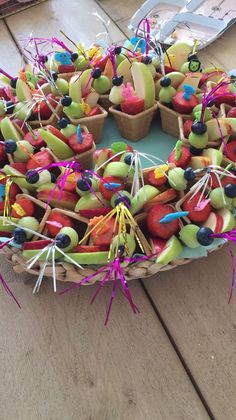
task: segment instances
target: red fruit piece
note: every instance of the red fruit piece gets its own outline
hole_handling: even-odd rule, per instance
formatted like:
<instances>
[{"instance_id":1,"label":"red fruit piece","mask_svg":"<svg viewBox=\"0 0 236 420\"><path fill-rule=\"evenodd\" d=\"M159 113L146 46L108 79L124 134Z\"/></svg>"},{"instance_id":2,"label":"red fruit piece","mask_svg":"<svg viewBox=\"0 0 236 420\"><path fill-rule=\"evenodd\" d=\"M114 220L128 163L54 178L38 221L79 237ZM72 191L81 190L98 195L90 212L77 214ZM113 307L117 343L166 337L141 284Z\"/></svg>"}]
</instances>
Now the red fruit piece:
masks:
<instances>
[{"instance_id":1,"label":"red fruit piece","mask_svg":"<svg viewBox=\"0 0 236 420\"><path fill-rule=\"evenodd\" d=\"M43 191L38 192L37 197L38 199L43 201L47 203L50 198L50 204L54 207L58 207L66 208L72 210L74 210L76 204L78 200L78 195L67 191L60 192L59 189L52 192L53 191L48 189Z\"/></svg>"},{"instance_id":2,"label":"red fruit piece","mask_svg":"<svg viewBox=\"0 0 236 420\"><path fill-rule=\"evenodd\" d=\"M135 115L143 111L144 109L144 99L136 98L131 98L133 99L128 99L121 103L120 107L121 107L122 112L127 113L125 114Z\"/></svg>"},{"instance_id":3,"label":"red fruit piece","mask_svg":"<svg viewBox=\"0 0 236 420\"><path fill-rule=\"evenodd\" d=\"M183 128L184 136L187 140L191 132L191 129L193 122L192 120L186 120L183 125Z\"/></svg>"},{"instance_id":4,"label":"red fruit piece","mask_svg":"<svg viewBox=\"0 0 236 420\"><path fill-rule=\"evenodd\" d=\"M58 68L59 73L70 73L75 71L75 67L72 63L71 65L59 65Z\"/></svg>"},{"instance_id":5,"label":"red fruit piece","mask_svg":"<svg viewBox=\"0 0 236 420\"><path fill-rule=\"evenodd\" d=\"M20 218L26 216L33 216L35 213L35 206L33 202L29 199L28 198L20 197L19 199L18 197L12 207L11 216L15 218Z\"/></svg>"},{"instance_id":6,"label":"red fruit piece","mask_svg":"<svg viewBox=\"0 0 236 420\"><path fill-rule=\"evenodd\" d=\"M160 223L161 219L168 214L174 213L174 212L171 206L163 204L158 204L151 208L147 215L147 225L149 233L154 237L158 237L164 239L168 239L173 235L179 230L179 222L178 220L174 220L170 222L166 223Z\"/></svg>"},{"instance_id":7,"label":"red fruit piece","mask_svg":"<svg viewBox=\"0 0 236 420\"><path fill-rule=\"evenodd\" d=\"M49 240L39 240L37 241L33 241L25 242L23 246L23 250L39 250L44 248L52 242Z\"/></svg>"},{"instance_id":8,"label":"red fruit piece","mask_svg":"<svg viewBox=\"0 0 236 420\"><path fill-rule=\"evenodd\" d=\"M0 166L4 166L4 165L7 161L7 156L5 151L5 147L4 144L0 144Z\"/></svg>"},{"instance_id":9,"label":"red fruit piece","mask_svg":"<svg viewBox=\"0 0 236 420\"><path fill-rule=\"evenodd\" d=\"M109 247L108 246L98 245L78 245L70 252L75 253L84 253L97 252L108 251L109 249Z\"/></svg>"},{"instance_id":10,"label":"red fruit piece","mask_svg":"<svg viewBox=\"0 0 236 420\"><path fill-rule=\"evenodd\" d=\"M91 238L93 245L104 246L105 246L109 247L111 243L114 230L115 219L110 219L110 220L106 222L103 226L101 225L91 233ZM118 225L115 232L116 235L118 231Z\"/></svg>"},{"instance_id":11,"label":"red fruit piece","mask_svg":"<svg viewBox=\"0 0 236 420\"><path fill-rule=\"evenodd\" d=\"M227 184L231 184L236 185L236 179L232 177L225 175L227 176L222 177L222 179L220 175L220 180L222 187L226 186ZM213 188L217 188L220 187L218 180L218 179L214 173L211 173L212 186ZM209 184L210 186L210 183Z\"/></svg>"},{"instance_id":12,"label":"red fruit piece","mask_svg":"<svg viewBox=\"0 0 236 420\"><path fill-rule=\"evenodd\" d=\"M37 129L33 130L34 135L30 132L26 133L24 137L24 140L28 141L32 146L39 150L39 149L46 146L46 144L42 137L39 134Z\"/></svg>"},{"instance_id":13,"label":"red fruit piece","mask_svg":"<svg viewBox=\"0 0 236 420\"><path fill-rule=\"evenodd\" d=\"M66 181L63 187L64 190L67 191L71 192L75 191L77 182L81 177L81 174L75 172L73 173L67 177ZM61 175L58 180L62 179L63 175ZM59 186L62 184L58 183L58 187Z\"/></svg>"},{"instance_id":14,"label":"red fruit piece","mask_svg":"<svg viewBox=\"0 0 236 420\"><path fill-rule=\"evenodd\" d=\"M154 253L158 254L162 252L162 250L164 250L166 244L166 240L161 239L157 238L150 238L150 240L152 248L153 253Z\"/></svg>"},{"instance_id":15,"label":"red fruit piece","mask_svg":"<svg viewBox=\"0 0 236 420\"><path fill-rule=\"evenodd\" d=\"M184 169L188 166L192 156L189 149L186 147L182 146L181 149L181 155L178 161L176 158L176 154L175 150L172 151L168 158L168 162L170 163L174 163L177 167L180 167Z\"/></svg>"},{"instance_id":16,"label":"red fruit piece","mask_svg":"<svg viewBox=\"0 0 236 420\"><path fill-rule=\"evenodd\" d=\"M96 107L93 107L91 111L86 115L88 116L93 116L101 114L102 112L98 106L94 106Z\"/></svg>"},{"instance_id":17,"label":"red fruit piece","mask_svg":"<svg viewBox=\"0 0 236 420\"><path fill-rule=\"evenodd\" d=\"M37 103L33 109L33 114L37 120L38 118L39 120L39 115L42 120L46 120L49 119L52 113L51 107L52 108L56 108L57 106L57 102L58 102L52 94L48 94L47 96L47 100L43 100ZM50 104L50 108L49 106Z\"/></svg>"},{"instance_id":18,"label":"red fruit piece","mask_svg":"<svg viewBox=\"0 0 236 420\"><path fill-rule=\"evenodd\" d=\"M224 149L224 153L227 158L234 162L236 162L236 140L234 140L229 143L227 143L226 147Z\"/></svg>"},{"instance_id":19,"label":"red fruit piece","mask_svg":"<svg viewBox=\"0 0 236 420\"><path fill-rule=\"evenodd\" d=\"M184 97L184 92L180 91L178 91L172 99L172 104L174 108L175 111L181 114L191 114L192 111L194 107L198 105L198 101L196 97L197 96L191 95L191 96L189 100L186 100Z\"/></svg>"},{"instance_id":20,"label":"red fruit piece","mask_svg":"<svg viewBox=\"0 0 236 420\"><path fill-rule=\"evenodd\" d=\"M84 209L79 211L79 214L83 217L90 219L94 217L108 214L112 209L111 207L101 207L103 208L89 209Z\"/></svg>"},{"instance_id":21,"label":"red fruit piece","mask_svg":"<svg viewBox=\"0 0 236 420\"><path fill-rule=\"evenodd\" d=\"M82 137L83 139L81 143L78 142L78 138L77 133L76 133L72 135L69 140L69 145L73 151L77 154L80 154L85 152L91 149L93 145L93 135L90 133L82 133Z\"/></svg>"},{"instance_id":22,"label":"red fruit piece","mask_svg":"<svg viewBox=\"0 0 236 420\"><path fill-rule=\"evenodd\" d=\"M54 135L65 143L67 144L69 140L67 137L62 134L60 130L55 127L51 125L49 125L48 124L47 129L50 133Z\"/></svg>"},{"instance_id":23,"label":"red fruit piece","mask_svg":"<svg viewBox=\"0 0 236 420\"><path fill-rule=\"evenodd\" d=\"M205 222L209 216L212 209L211 205L209 202L204 206L202 210L196 210L199 200L201 196L201 192L198 192L193 198L189 197L183 204L183 210L189 212L188 217L192 222L201 223L201 222ZM203 201L208 199L204 196L203 195L202 200Z\"/></svg>"},{"instance_id":24,"label":"red fruit piece","mask_svg":"<svg viewBox=\"0 0 236 420\"><path fill-rule=\"evenodd\" d=\"M59 232L61 228L66 227L70 227L74 228L74 224L71 218L68 216L59 212L52 212L49 216L48 218L46 223L48 232L52 237L55 237ZM58 227L52 224L48 223L47 222L56 222L62 226L60 228L58 225Z\"/></svg>"},{"instance_id":25,"label":"red fruit piece","mask_svg":"<svg viewBox=\"0 0 236 420\"><path fill-rule=\"evenodd\" d=\"M111 177L106 177L102 179L104 180L100 180L99 185L99 190L103 196L106 200L110 201L111 198L116 192L124 189L124 181L119 178L114 177L110 176ZM116 185L117 183L117 187Z\"/></svg>"},{"instance_id":26,"label":"red fruit piece","mask_svg":"<svg viewBox=\"0 0 236 420\"><path fill-rule=\"evenodd\" d=\"M218 107L223 103L233 106L235 106L236 105L236 101L235 94L230 92L228 86L221 86L223 87L218 88L214 96L215 96L214 101L215 105Z\"/></svg>"},{"instance_id":27,"label":"red fruit piece","mask_svg":"<svg viewBox=\"0 0 236 420\"><path fill-rule=\"evenodd\" d=\"M228 112L227 115L228 118L236 118L236 107L231 108Z\"/></svg>"},{"instance_id":28,"label":"red fruit piece","mask_svg":"<svg viewBox=\"0 0 236 420\"><path fill-rule=\"evenodd\" d=\"M6 91L5 87L2 87L1 85L0 90L0 99L4 99L5 101L9 101L10 99Z\"/></svg>"},{"instance_id":29,"label":"red fruit piece","mask_svg":"<svg viewBox=\"0 0 236 420\"><path fill-rule=\"evenodd\" d=\"M42 150L33 155L28 161L26 165L27 169L27 170L34 169L41 167L43 167L52 163L53 163L54 160L50 153L46 150Z\"/></svg>"},{"instance_id":30,"label":"red fruit piece","mask_svg":"<svg viewBox=\"0 0 236 420\"><path fill-rule=\"evenodd\" d=\"M15 162L10 164L11 168L13 168L20 172L20 173L25 174L27 170L26 165L25 163L24 163Z\"/></svg>"},{"instance_id":31,"label":"red fruit piece","mask_svg":"<svg viewBox=\"0 0 236 420\"><path fill-rule=\"evenodd\" d=\"M155 170L150 170L147 175L147 180L148 184L149 184L155 187L159 187L165 185L167 181L167 177L165 176L164 176L160 178L156 178L155 175Z\"/></svg>"}]
</instances>

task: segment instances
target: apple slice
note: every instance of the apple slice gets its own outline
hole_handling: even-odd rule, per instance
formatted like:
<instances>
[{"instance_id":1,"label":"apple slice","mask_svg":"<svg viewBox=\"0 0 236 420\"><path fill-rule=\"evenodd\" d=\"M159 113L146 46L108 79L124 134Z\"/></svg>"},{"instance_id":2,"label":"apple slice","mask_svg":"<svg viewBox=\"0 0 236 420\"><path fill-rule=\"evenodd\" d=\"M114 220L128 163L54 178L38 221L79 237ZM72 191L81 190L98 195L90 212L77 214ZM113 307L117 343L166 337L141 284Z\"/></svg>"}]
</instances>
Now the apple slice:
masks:
<instances>
[{"instance_id":1,"label":"apple slice","mask_svg":"<svg viewBox=\"0 0 236 420\"><path fill-rule=\"evenodd\" d=\"M34 189L34 187L30 184L27 182L25 178L21 178L22 177L22 173L13 167L9 165L5 165L3 169L4 173L5 173L8 175L16 176L16 178L14 178L14 183L19 186L22 190L23 191L27 193L29 191L33 191ZM17 177L21 177L19 178Z\"/></svg>"},{"instance_id":2,"label":"apple slice","mask_svg":"<svg viewBox=\"0 0 236 420\"><path fill-rule=\"evenodd\" d=\"M132 199L131 202L131 206L130 211L132 215L134 215L140 211L144 206L147 203L159 194L160 194L160 191L156 188L150 185L144 185L144 186L139 189L139 190Z\"/></svg>"},{"instance_id":3,"label":"apple slice","mask_svg":"<svg viewBox=\"0 0 236 420\"><path fill-rule=\"evenodd\" d=\"M229 231L233 229L235 225L235 219L232 213L226 208L222 209L216 213L219 216L223 219L223 226L221 232L225 232Z\"/></svg>"},{"instance_id":4,"label":"apple slice","mask_svg":"<svg viewBox=\"0 0 236 420\"><path fill-rule=\"evenodd\" d=\"M166 243L165 247L158 256L156 260L157 265L158 264L168 264L176 259L181 253L183 249L183 247L177 237L173 235Z\"/></svg>"},{"instance_id":5,"label":"apple slice","mask_svg":"<svg viewBox=\"0 0 236 420\"><path fill-rule=\"evenodd\" d=\"M202 156L209 158L212 165L216 165L220 166L223 158L223 155L221 151L216 149L210 148L204 150L203 149Z\"/></svg>"},{"instance_id":6,"label":"apple slice","mask_svg":"<svg viewBox=\"0 0 236 420\"><path fill-rule=\"evenodd\" d=\"M123 76L123 83L126 84L132 80L131 69L131 65L130 61L126 58L118 65L117 70L117 76Z\"/></svg>"},{"instance_id":7,"label":"apple slice","mask_svg":"<svg viewBox=\"0 0 236 420\"><path fill-rule=\"evenodd\" d=\"M0 217L0 231L3 232L13 232L15 228L16 227L12 225L8 225L6 222L6 221L5 217ZM12 222L17 224L19 220L20 219L15 218L11 218L11 220Z\"/></svg>"},{"instance_id":8,"label":"apple slice","mask_svg":"<svg viewBox=\"0 0 236 420\"><path fill-rule=\"evenodd\" d=\"M203 227L207 227L211 229L214 233L221 233L224 223L223 217L221 215L214 212L211 212L207 220L204 222Z\"/></svg>"},{"instance_id":9,"label":"apple slice","mask_svg":"<svg viewBox=\"0 0 236 420\"><path fill-rule=\"evenodd\" d=\"M28 85L22 80L18 78L17 80L16 87L16 95L18 99L19 102L31 101L32 97L32 92Z\"/></svg>"},{"instance_id":10,"label":"apple slice","mask_svg":"<svg viewBox=\"0 0 236 420\"><path fill-rule=\"evenodd\" d=\"M72 101L79 103L81 102L82 93L81 80L81 75L79 74L77 74L71 78L69 84L69 96L71 97Z\"/></svg>"},{"instance_id":11,"label":"apple slice","mask_svg":"<svg viewBox=\"0 0 236 420\"><path fill-rule=\"evenodd\" d=\"M98 265L103 265L107 264L109 252L107 251L103 251L99 252L92 252L84 253L86 252L74 253L69 253L66 255L79 264L84 265L93 265L91 264Z\"/></svg>"},{"instance_id":12,"label":"apple slice","mask_svg":"<svg viewBox=\"0 0 236 420\"><path fill-rule=\"evenodd\" d=\"M56 136L46 130L40 128L39 130L38 128L38 132L47 144L50 150L60 159L66 159L72 157L74 154L71 148Z\"/></svg>"},{"instance_id":13,"label":"apple slice","mask_svg":"<svg viewBox=\"0 0 236 420\"><path fill-rule=\"evenodd\" d=\"M80 76L81 86L82 96L86 96L91 90L93 79L91 76L91 73L94 71L91 69L87 69L83 71Z\"/></svg>"},{"instance_id":14,"label":"apple slice","mask_svg":"<svg viewBox=\"0 0 236 420\"><path fill-rule=\"evenodd\" d=\"M144 99L144 110L148 109L154 105L155 101L155 86L153 78L149 70L145 64L144 63L134 62L131 67L131 72L133 80L135 92L140 99Z\"/></svg>"},{"instance_id":15,"label":"apple slice","mask_svg":"<svg viewBox=\"0 0 236 420\"><path fill-rule=\"evenodd\" d=\"M10 117L6 117L1 120L1 122L0 127L2 135L6 141L7 140L10 139L15 141L19 141L23 139L23 137L15 127L13 123L9 118Z\"/></svg>"}]
</instances>

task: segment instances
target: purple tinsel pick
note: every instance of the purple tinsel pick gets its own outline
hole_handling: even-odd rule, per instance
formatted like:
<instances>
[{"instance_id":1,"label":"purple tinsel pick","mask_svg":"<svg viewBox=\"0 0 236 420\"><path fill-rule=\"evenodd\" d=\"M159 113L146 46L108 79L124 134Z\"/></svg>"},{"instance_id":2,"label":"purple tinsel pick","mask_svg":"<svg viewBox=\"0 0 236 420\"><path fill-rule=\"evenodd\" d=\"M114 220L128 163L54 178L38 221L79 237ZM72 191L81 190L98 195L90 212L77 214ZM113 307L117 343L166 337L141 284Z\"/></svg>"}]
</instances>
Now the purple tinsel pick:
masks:
<instances>
[{"instance_id":1,"label":"purple tinsel pick","mask_svg":"<svg viewBox=\"0 0 236 420\"><path fill-rule=\"evenodd\" d=\"M0 282L2 285L4 289L7 293L8 294L11 296L19 308L21 309L21 305L20 304L14 295L6 282L1 274L0 275Z\"/></svg>"},{"instance_id":2,"label":"purple tinsel pick","mask_svg":"<svg viewBox=\"0 0 236 420\"><path fill-rule=\"evenodd\" d=\"M121 288L121 292L127 300L134 314L140 312L134 302L126 280L123 271L121 264L123 262L133 263L147 260L153 258L157 253L147 256L141 256L136 258L128 257L123 258L118 256L114 260L98 270L93 274L85 278L78 283L74 284L60 292L59 295L62 295L88 282L93 279L100 274L104 272L104 276L90 302L92 304L95 300L103 286L108 282L113 281L112 291L108 306L106 313L104 324L107 325L109 317L111 310L112 304L114 300L117 288Z\"/></svg>"}]
</instances>

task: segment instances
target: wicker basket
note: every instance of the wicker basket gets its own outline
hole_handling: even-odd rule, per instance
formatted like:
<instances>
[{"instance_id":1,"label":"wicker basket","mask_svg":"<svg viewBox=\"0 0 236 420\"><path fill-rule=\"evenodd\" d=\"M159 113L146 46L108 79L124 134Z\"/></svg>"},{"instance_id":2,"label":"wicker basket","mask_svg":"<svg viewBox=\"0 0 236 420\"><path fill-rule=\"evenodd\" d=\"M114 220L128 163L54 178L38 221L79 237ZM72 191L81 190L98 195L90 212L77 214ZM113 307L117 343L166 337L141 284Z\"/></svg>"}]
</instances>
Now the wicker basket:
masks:
<instances>
[{"instance_id":1,"label":"wicker basket","mask_svg":"<svg viewBox=\"0 0 236 420\"><path fill-rule=\"evenodd\" d=\"M160 111L160 115L161 121L162 131L163 131L172 136L178 138L179 134L179 121L178 116L179 118L180 114L164 105L162 103L158 102L158 107ZM192 119L192 114L184 114L180 117L187 119Z\"/></svg>"},{"instance_id":2,"label":"wicker basket","mask_svg":"<svg viewBox=\"0 0 236 420\"><path fill-rule=\"evenodd\" d=\"M104 126L105 120L108 115L107 111L104 109L99 105L97 106L101 109L101 114L95 115L96 116L85 117L77 119L73 119L69 117L68 117L71 123L76 125L80 124L84 125L88 128L89 132L93 134L94 141L96 144L100 143L102 135L103 128Z\"/></svg>"},{"instance_id":3,"label":"wicker basket","mask_svg":"<svg viewBox=\"0 0 236 420\"><path fill-rule=\"evenodd\" d=\"M137 141L145 137L149 133L150 127L154 114L157 109L157 103L150 108L136 115L130 115L122 112L116 109L116 105L109 108L110 113L112 114L117 124L122 136L132 141Z\"/></svg>"},{"instance_id":4,"label":"wicker basket","mask_svg":"<svg viewBox=\"0 0 236 420\"><path fill-rule=\"evenodd\" d=\"M48 125L56 125L57 120L62 116L62 112L63 108L61 104L59 102L58 104L54 111L51 115L49 119L45 120L31 120L33 121L28 120L27 123L34 129L47 126Z\"/></svg>"},{"instance_id":5,"label":"wicker basket","mask_svg":"<svg viewBox=\"0 0 236 420\"><path fill-rule=\"evenodd\" d=\"M178 116L179 130L179 136L180 140L182 140L184 145L189 146L190 146L189 140L184 136L184 130L183 126L185 121L189 119L193 120L193 116L180 115ZM221 139L220 139L216 141L209 141L206 147L206 148L213 147L219 147L219 146L221 143Z\"/></svg>"}]
</instances>

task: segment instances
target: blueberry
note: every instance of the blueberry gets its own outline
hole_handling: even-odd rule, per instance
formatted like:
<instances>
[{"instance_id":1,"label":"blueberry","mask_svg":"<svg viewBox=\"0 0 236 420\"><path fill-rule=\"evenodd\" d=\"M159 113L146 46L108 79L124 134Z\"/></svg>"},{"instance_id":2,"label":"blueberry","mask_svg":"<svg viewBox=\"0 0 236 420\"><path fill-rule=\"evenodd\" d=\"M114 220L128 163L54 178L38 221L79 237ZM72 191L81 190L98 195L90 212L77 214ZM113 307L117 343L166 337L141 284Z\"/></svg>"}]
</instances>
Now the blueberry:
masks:
<instances>
[{"instance_id":1,"label":"blueberry","mask_svg":"<svg viewBox=\"0 0 236 420\"><path fill-rule=\"evenodd\" d=\"M17 82L17 78L14 78L10 80L10 86L15 89L16 87Z\"/></svg>"},{"instance_id":2,"label":"blueberry","mask_svg":"<svg viewBox=\"0 0 236 420\"><path fill-rule=\"evenodd\" d=\"M61 249L65 248L69 246L71 242L71 240L69 236L70 235L68 235L61 233L61 234L59 233L56 237L56 245Z\"/></svg>"},{"instance_id":3,"label":"blueberry","mask_svg":"<svg viewBox=\"0 0 236 420\"><path fill-rule=\"evenodd\" d=\"M193 181L195 178L195 174L194 170L190 167L188 168L186 168L184 172L184 178L188 181Z\"/></svg>"},{"instance_id":4,"label":"blueberry","mask_svg":"<svg viewBox=\"0 0 236 420\"><path fill-rule=\"evenodd\" d=\"M232 184L227 184L224 188L225 195L230 198L235 198L236 196L236 185Z\"/></svg>"},{"instance_id":5,"label":"blueberry","mask_svg":"<svg viewBox=\"0 0 236 420\"><path fill-rule=\"evenodd\" d=\"M215 100L213 99L209 101L207 105L207 107L211 108L215 103Z\"/></svg>"},{"instance_id":6,"label":"blueberry","mask_svg":"<svg viewBox=\"0 0 236 420\"><path fill-rule=\"evenodd\" d=\"M92 73L92 77L95 79L97 79L101 76L102 72L100 68L95 68Z\"/></svg>"},{"instance_id":7,"label":"blueberry","mask_svg":"<svg viewBox=\"0 0 236 420\"><path fill-rule=\"evenodd\" d=\"M160 81L161 88L162 87L167 87L171 85L171 79L168 77L163 77Z\"/></svg>"},{"instance_id":8,"label":"blueberry","mask_svg":"<svg viewBox=\"0 0 236 420\"><path fill-rule=\"evenodd\" d=\"M22 244L26 241L27 237L25 232L22 228L18 227L14 229L13 233L14 241L18 244Z\"/></svg>"},{"instance_id":9,"label":"blueberry","mask_svg":"<svg viewBox=\"0 0 236 420\"><path fill-rule=\"evenodd\" d=\"M79 56L78 53L75 52L71 54L71 61L74 62L78 59Z\"/></svg>"},{"instance_id":10,"label":"blueberry","mask_svg":"<svg viewBox=\"0 0 236 420\"><path fill-rule=\"evenodd\" d=\"M56 72L52 72L52 77L54 81L57 81L58 77L58 73Z\"/></svg>"},{"instance_id":11,"label":"blueberry","mask_svg":"<svg viewBox=\"0 0 236 420\"><path fill-rule=\"evenodd\" d=\"M125 250L125 246L123 245L119 245L118 248L118 252L119 256L122 256L124 254Z\"/></svg>"},{"instance_id":12,"label":"blueberry","mask_svg":"<svg viewBox=\"0 0 236 420\"><path fill-rule=\"evenodd\" d=\"M5 143L5 150L7 154L11 154L15 152L17 148L17 145L15 141L13 140L7 140Z\"/></svg>"},{"instance_id":13,"label":"blueberry","mask_svg":"<svg viewBox=\"0 0 236 420\"><path fill-rule=\"evenodd\" d=\"M148 56L146 56L142 58L142 62L147 65L151 63L152 62L152 58Z\"/></svg>"},{"instance_id":14,"label":"blueberry","mask_svg":"<svg viewBox=\"0 0 236 420\"><path fill-rule=\"evenodd\" d=\"M121 47L117 46L118 47L115 47L114 51L116 55L122 54L121 53Z\"/></svg>"},{"instance_id":15,"label":"blueberry","mask_svg":"<svg viewBox=\"0 0 236 420\"><path fill-rule=\"evenodd\" d=\"M189 151L190 149L190 152L192 155L199 156L202 154L202 149L199 149L191 145Z\"/></svg>"},{"instance_id":16,"label":"blueberry","mask_svg":"<svg viewBox=\"0 0 236 420\"><path fill-rule=\"evenodd\" d=\"M92 183L90 179L88 178L85 179L87 180L79 179L77 182L77 188L82 191L88 191L90 189L89 186L91 187Z\"/></svg>"},{"instance_id":17,"label":"blueberry","mask_svg":"<svg viewBox=\"0 0 236 420\"><path fill-rule=\"evenodd\" d=\"M14 106L15 106L13 102L11 101L7 101L6 104L6 114L12 114L14 110Z\"/></svg>"},{"instance_id":18,"label":"blueberry","mask_svg":"<svg viewBox=\"0 0 236 420\"><path fill-rule=\"evenodd\" d=\"M56 176L52 171L50 175L51 175L51 181L52 183L56 183L57 177Z\"/></svg>"},{"instance_id":19,"label":"blueberry","mask_svg":"<svg viewBox=\"0 0 236 420\"><path fill-rule=\"evenodd\" d=\"M207 128L206 124L198 121L192 124L191 130L194 134L201 135L205 133L206 133L207 129Z\"/></svg>"},{"instance_id":20,"label":"blueberry","mask_svg":"<svg viewBox=\"0 0 236 420\"><path fill-rule=\"evenodd\" d=\"M63 117L59 120L58 119L57 126L61 129L67 127L68 123L69 125L69 120L67 118Z\"/></svg>"},{"instance_id":21,"label":"blueberry","mask_svg":"<svg viewBox=\"0 0 236 420\"><path fill-rule=\"evenodd\" d=\"M124 159L124 161L127 165L131 165L133 155L131 154L127 154Z\"/></svg>"},{"instance_id":22,"label":"blueberry","mask_svg":"<svg viewBox=\"0 0 236 420\"><path fill-rule=\"evenodd\" d=\"M48 57L45 55L41 55L40 54L39 59L42 63L46 63L48 61Z\"/></svg>"},{"instance_id":23,"label":"blueberry","mask_svg":"<svg viewBox=\"0 0 236 420\"><path fill-rule=\"evenodd\" d=\"M113 86L121 86L123 82L123 76L117 76L119 77L114 77L112 78L112 82Z\"/></svg>"},{"instance_id":24,"label":"blueberry","mask_svg":"<svg viewBox=\"0 0 236 420\"><path fill-rule=\"evenodd\" d=\"M34 170L28 170L26 173L26 181L30 184L34 184L38 182L39 180L39 174Z\"/></svg>"},{"instance_id":25,"label":"blueberry","mask_svg":"<svg viewBox=\"0 0 236 420\"><path fill-rule=\"evenodd\" d=\"M119 203L123 203L126 207L129 207L131 203L130 199L128 198L130 197L124 196L120 196L116 198L114 203L116 207Z\"/></svg>"},{"instance_id":26,"label":"blueberry","mask_svg":"<svg viewBox=\"0 0 236 420\"><path fill-rule=\"evenodd\" d=\"M214 238L210 236L214 233L213 232L210 228L206 227L203 227L199 229L196 236L198 241L200 245L204 246L208 246L212 244L214 240Z\"/></svg>"},{"instance_id":27,"label":"blueberry","mask_svg":"<svg viewBox=\"0 0 236 420\"><path fill-rule=\"evenodd\" d=\"M71 105L72 101L72 98L69 96L64 96L61 100L61 104L66 107Z\"/></svg>"}]
</instances>

